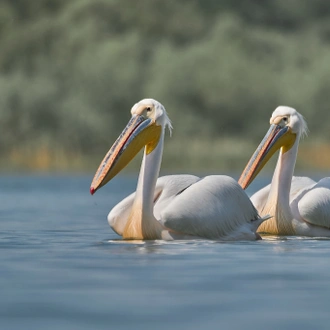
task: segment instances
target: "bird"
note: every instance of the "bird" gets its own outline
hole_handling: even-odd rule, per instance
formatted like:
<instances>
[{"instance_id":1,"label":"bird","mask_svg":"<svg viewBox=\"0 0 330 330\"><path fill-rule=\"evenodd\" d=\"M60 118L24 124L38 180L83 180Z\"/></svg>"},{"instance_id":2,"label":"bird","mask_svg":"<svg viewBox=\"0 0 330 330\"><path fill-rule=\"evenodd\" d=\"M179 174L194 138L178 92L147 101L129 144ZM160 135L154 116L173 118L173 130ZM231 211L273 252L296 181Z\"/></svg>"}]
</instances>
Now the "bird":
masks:
<instances>
[{"instance_id":1,"label":"bird","mask_svg":"<svg viewBox=\"0 0 330 330\"><path fill-rule=\"evenodd\" d=\"M279 235L317 237L330 237L330 177L324 178L317 182L308 177L293 177L300 139L307 134L308 130L306 120L296 109L286 106L279 106L274 111L270 119L270 128L247 164L238 181L242 188L246 189L277 150L280 150L278 159L271 183L251 196L251 200L261 216L269 213L273 218L261 224L257 231L261 233Z\"/></svg>"},{"instance_id":2,"label":"bird","mask_svg":"<svg viewBox=\"0 0 330 330\"><path fill-rule=\"evenodd\" d=\"M112 229L125 240L184 240L201 238L219 240L253 240L260 239L260 235L255 232L258 226L269 217L260 217L246 193L233 178L223 175L211 175L201 178L197 176L188 174L178 175L168 175L158 178L162 158L164 139L166 127L171 131L172 127L171 122L163 105L154 99L143 99L134 105L131 110L131 119L105 156L96 172L91 184L90 191L92 195L121 171L136 155L144 147L144 152L137 185L136 191L117 204L110 212L108 216L108 222Z\"/></svg>"}]
</instances>

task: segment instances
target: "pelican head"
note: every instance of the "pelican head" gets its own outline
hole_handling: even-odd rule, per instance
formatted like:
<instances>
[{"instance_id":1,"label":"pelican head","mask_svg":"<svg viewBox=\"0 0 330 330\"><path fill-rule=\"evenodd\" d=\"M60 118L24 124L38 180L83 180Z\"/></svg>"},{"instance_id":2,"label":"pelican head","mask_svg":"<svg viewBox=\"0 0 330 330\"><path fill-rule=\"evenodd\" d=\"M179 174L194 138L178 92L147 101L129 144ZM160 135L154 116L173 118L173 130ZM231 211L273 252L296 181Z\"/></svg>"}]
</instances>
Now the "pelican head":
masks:
<instances>
[{"instance_id":1,"label":"pelican head","mask_svg":"<svg viewBox=\"0 0 330 330\"><path fill-rule=\"evenodd\" d=\"M284 154L290 150L293 146L303 135L307 134L307 125L302 115L298 113L295 109L287 106L279 106L274 111L270 119L270 127L262 141L254 153L241 175L239 182L243 189L246 189L277 150L281 149L282 154Z\"/></svg>"},{"instance_id":2,"label":"pelican head","mask_svg":"<svg viewBox=\"0 0 330 330\"><path fill-rule=\"evenodd\" d=\"M90 189L91 194L107 183L121 171L136 155L144 146L146 147L145 151L148 155L156 148L160 140L160 138L165 127L168 126L171 132L172 127L164 106L154 99L143 99L132 107L131 111L132 117L118 138L105 156L98 169L93 179Z\"/></svg>"}]
</instances>

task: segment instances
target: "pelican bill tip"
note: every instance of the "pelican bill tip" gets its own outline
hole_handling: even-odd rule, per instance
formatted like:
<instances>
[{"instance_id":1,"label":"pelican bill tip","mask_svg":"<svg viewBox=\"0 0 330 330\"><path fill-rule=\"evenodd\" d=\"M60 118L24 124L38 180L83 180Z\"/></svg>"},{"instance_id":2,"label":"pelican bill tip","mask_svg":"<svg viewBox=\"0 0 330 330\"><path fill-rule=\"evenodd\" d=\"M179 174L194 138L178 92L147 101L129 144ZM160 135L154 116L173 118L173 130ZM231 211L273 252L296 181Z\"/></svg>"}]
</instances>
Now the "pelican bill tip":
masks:
<instances>
[{"instance_id":1,"label":"pelican bill tip","mask_svg":"<svg viewBox=\"0 0 330 330\"><path fill-rule=\"evenodd\" d=\"M96 191L94 187L90 187L90 193L92 196L95 192Z\"/></svg>"}]
</instances>

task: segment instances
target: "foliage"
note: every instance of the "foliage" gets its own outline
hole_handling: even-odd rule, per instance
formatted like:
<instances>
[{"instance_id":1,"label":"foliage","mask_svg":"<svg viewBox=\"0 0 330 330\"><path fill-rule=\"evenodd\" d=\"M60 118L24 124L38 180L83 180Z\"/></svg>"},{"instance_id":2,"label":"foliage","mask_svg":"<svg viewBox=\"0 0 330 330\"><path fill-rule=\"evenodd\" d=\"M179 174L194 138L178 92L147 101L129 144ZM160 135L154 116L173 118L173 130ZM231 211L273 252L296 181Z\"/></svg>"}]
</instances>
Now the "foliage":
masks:
<instances>
[{"instance_id":1,"label":"foliage","mask_svg":"<svg viewBox=\"0 0 330 330\"><path fill-rule=\"evenodd\" d=\"M22 158L40 157L40 150L48 150L48 164L54 163L52 155L61 153L60 160L69 159L80 157L85 163L80 166L86 169L92 156L97 156L97 163L129 119L129 110L134 103L143 97L154 97L165 105L175 128L171 145L176 145L182 159L194 159L198 167L207 156L201 151L216 141L235 141L237 145L243 142L252 146L260 140L266 130L271 112L279 103L293 106L305 116L309 124L311 138L324 143L330 139L328 99L330 91L330 4L322 0L263 0L230 1L226 0L73 0L69 1L61 0L3 0L0 4L0 122L2 129L0 144L3 156L23 153L20 162L24 165ZM204 142L193 157L184 147L192 136ZM231 156L219 142L218 148L226 154L228 162L219 161L220 166L233 168L230 159L238 159L233 149ZM164 165L173 166L174 155L165 149ZM6 158L15 162L16 156ZM242 168L244 161L236 166Z\"/></svg>"}]
</instances>

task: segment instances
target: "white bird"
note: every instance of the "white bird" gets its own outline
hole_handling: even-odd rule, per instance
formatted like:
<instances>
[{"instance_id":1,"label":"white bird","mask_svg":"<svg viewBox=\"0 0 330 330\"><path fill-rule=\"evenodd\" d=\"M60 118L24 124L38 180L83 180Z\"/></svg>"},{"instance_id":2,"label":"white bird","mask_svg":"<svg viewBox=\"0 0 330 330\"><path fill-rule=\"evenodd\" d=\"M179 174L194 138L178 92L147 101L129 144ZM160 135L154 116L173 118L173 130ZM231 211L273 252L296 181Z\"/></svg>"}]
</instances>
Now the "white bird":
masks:
<instances>
[{"instance_id":1,"label":"white bird","mask_svg":"<svg viewBox=\"0 0 330 330\"><path fill-rule=\"evenodd\" d=\"M175 175L165 176L158 179L163 150L163 145L166 125L171 129L171 124L164 107L154 99L144 99L133 106L131 110L132 117L128 124L102 161L93 179L90 190L92 194L122 170L139 151L144 147L144 153L136 191L118 204L111 210L108 216L108 221L113 230L125 239L163 239L167 240L197 238L229 240L253 240L261 238L256 232L257 227L269 217L260 218L249 198L235 180L227 176L214 175L201 178L191 175Z\"/></svg>"},{"instance_id":2,"label":"white bird","mask_svg":"<svg viewBox=\"0 0 330 330\"><path fill-rule=\"evenodd\" d=\"M241 186L246 189L267 162L278 149L280 149L279 157L272 180L270 184L254 194L251 199L261 216L264 214L269 214L273 217L259 227L258 232L280 235L298 235L314 237L325 236L330 238L330 177L324 178L318 182L306 177L293 177L294 168L297 156L300 138L307 133L307 125L302 115L292 108L285 106L279 106L273 113L270 120L270 128L262 141L248 163L239 180Z\"/></svg>"}]
</instances>

